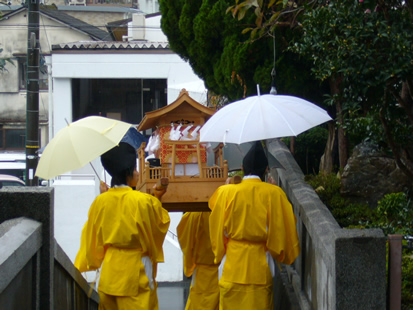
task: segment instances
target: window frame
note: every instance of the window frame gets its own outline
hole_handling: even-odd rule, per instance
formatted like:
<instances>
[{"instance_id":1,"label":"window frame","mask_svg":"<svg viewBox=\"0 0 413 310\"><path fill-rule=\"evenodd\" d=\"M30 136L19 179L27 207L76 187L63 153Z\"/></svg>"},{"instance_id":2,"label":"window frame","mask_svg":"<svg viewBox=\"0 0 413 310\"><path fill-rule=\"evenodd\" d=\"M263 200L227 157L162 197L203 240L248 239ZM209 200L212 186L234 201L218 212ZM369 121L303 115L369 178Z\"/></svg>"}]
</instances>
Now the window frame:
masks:
<instances>
[{"instance_id":1,"label":"window frame","mask_svg":"<svg viewBox=\"0 0 413 310\"><path fill-rule=\"evenodd\" d=\"M20 151L25 150L26 146L25 147L26 133L26 129L23 127L11 127L13 128L7 127L0 127L0 150L3 151L7 150L8 151ZM16 146L11 147L8 145L11 145L7 143L7 135L6 131L23 131L25 135L21 136L23 140L22 143L22 147L14 147Z\"/></svg>"},{"instance_id":2,"label":"window frame","mask_svg":"<svg viewBox=\"0 0 413 310\"><path fill-rule=\"evenodd\" d=\"M27 56L16 56L18 64L19 80L19 90L22 91L27 91ZM44 64L44 62L40 61L39 66L39 91L46 90L50 89L49 88L48 81L49 83L48 78L47 65Z\"/></svg>"}]
</instances>

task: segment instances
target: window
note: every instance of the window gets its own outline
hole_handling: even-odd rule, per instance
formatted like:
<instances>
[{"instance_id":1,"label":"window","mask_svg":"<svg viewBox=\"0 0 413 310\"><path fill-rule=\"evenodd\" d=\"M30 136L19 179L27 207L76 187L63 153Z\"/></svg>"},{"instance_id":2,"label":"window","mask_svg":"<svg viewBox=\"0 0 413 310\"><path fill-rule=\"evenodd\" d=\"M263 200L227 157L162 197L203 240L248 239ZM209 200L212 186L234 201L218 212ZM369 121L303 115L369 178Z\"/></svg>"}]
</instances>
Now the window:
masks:
<instances>
[{"instance_id":1,"label":"window","mask_svg":"<svg viewBox=\"0 0 413 310\"><path fill-rule=\"evenodd\" d=\"M134 124L138 124L147 112L158 109L167 105L167 79L72 79L72 94L73 102L72 107L73 117L73 121L91 115L98 115L110 117Z\"/></svg>"},{"instance_id":2,"label":"window","mask_svg":"<svg viewBox=\"0 0 413 310\"><path fill-rule=\"evenodd\" d=\"M15 128L0 128L0 151L1 149L16 150L24 150L25 148L25 129Z\"/></svg>"},{"instance_id":3,"label":"window","mask_svg":"<svg viewBox=\"0 0 413 310\"><path fill-rule=\"evenodd\" d=\"M27 88L27 57L18 57L19 69L19 89L22 90L26 90ZM39 67L39 90L48 90L48 78L47 67L45 63L44 57L41 57Z\"/></svg>"}]
</instances>

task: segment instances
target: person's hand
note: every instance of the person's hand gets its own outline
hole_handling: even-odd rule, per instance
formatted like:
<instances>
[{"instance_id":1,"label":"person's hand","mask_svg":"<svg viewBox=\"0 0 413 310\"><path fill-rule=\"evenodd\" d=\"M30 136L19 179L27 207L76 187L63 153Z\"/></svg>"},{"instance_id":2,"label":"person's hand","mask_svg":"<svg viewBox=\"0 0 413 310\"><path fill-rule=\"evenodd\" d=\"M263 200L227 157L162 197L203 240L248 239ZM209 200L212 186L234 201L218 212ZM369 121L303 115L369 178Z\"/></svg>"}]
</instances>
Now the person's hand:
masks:
<instances>
[{"instance_id":1,"label":"person's hand","mask_svg":"<svg viewBox=\"0 0 413 310\"><path fill-rule=\"evenodd\" d=\"M153 187L153 195L160 200L161 200L161 197L165 194L167 190L167 186L163 187L156 186L158 185L156 183Z\"/></svg>"},{"instance_id":2,"label":"person's hand","mask_svg":"<svg viewBox=\"0 0 413 310\"><path fill-rule=\"evenodd\" d=\"M162 177L162 178L158 180L158 182L154 185L153 190L153 195L159 199L160 201L161 199L161 197L166 193L168 185L169 185L169 179L166 177Z\"/></svg>"},{"instance_id":3,"label":"person's hand","mask_svg":"<svg viewBox=\"0 0 413 310\"><path fill-rule=\"evenodd\" d=\"M267 183L274 184L272 185L277 185L277 183L275 179L270 175L268 175L267 178Z\"/></svg>"},{"instance_id":4,"label":"person's hand","mask_svg":"<svg viewBox=\"0 0 413 310\"><path fill-rule=\"evenodd\" d=\"M101 181L100 182L100 187L99 185L100 191L101 194L108 191L109 187L105 182Z\"/></svg>"},{"instance_id":5,"label":"person's hand","mask_svg":"<svg viewBox=\"0 0 413 310\"><path fill-rule=\"evenodd\" d=\"M238 184L242 182L242 177L238 175L234 175L234 176L227 178L225 184Z\"/></svg>"}]
</instances>

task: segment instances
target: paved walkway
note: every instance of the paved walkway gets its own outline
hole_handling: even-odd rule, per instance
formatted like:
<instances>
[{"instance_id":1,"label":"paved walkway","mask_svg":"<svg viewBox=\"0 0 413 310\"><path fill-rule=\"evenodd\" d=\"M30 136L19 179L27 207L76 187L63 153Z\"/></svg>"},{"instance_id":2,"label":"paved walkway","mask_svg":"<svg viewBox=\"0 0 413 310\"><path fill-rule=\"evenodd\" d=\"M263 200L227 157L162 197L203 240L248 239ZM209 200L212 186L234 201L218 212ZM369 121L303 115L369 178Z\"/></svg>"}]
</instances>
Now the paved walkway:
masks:
<instances>
[{"instance_id":1,"label":"paved walkway","mask_svg":"<svg viewBox=\"0 0 413 310\"><path fill-rule=\"evenodd\" d=\"M189 293L189 282L184 282L176 283L178 282L168 283L158 283L158 287L157 291L159 304L159 310L185 310L186 301Z\"/></svg>"}]
</instances>

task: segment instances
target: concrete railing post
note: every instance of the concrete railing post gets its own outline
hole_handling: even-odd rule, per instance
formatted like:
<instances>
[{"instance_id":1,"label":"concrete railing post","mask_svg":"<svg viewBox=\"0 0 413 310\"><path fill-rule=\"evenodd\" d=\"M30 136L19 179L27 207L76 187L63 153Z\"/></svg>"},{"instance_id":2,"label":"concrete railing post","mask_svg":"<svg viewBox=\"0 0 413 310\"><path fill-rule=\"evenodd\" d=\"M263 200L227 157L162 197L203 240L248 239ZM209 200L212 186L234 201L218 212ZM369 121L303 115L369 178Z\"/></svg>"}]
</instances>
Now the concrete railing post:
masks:
<instances>
[{"instance_id":1,"label":"concrete railing post","mask_svg":"<svg viewBox=\"0 0 413 310\"><path fill-rule=\"evenodd\" d=\"M402 277L401 273L402 255L402 245L403 235L388 235L389 252L388 263L389 267L388 280L389 302L389 309L396 310L401 309L401 281Z\"/></svg>"},{"instance_id":2,"label":"concrete railing post","mask_svg":"<svg viewBox=\"0 0 413 310\"><path fill-rule=\"evenodd\" d=\"M54 193L53 188L47 187L5 187L0 190L0 223L10 219L22 217L28 218L42 223L42 246L40 249L40 271L39 296L40 300L39 307L42 310L54 310L54 300L53 296L54 278Z\"/></svg>"}]
</instances>

